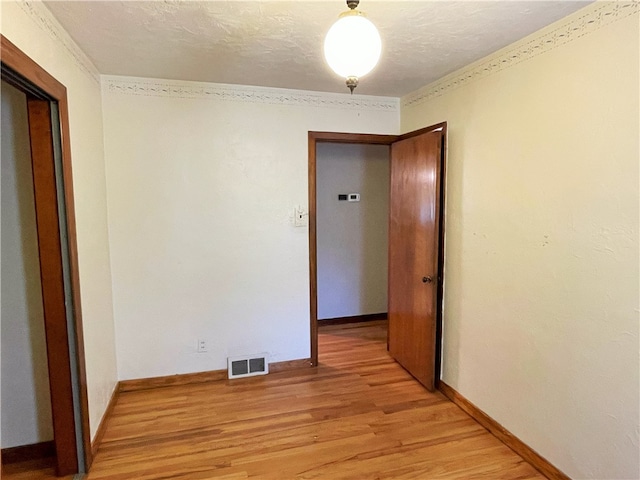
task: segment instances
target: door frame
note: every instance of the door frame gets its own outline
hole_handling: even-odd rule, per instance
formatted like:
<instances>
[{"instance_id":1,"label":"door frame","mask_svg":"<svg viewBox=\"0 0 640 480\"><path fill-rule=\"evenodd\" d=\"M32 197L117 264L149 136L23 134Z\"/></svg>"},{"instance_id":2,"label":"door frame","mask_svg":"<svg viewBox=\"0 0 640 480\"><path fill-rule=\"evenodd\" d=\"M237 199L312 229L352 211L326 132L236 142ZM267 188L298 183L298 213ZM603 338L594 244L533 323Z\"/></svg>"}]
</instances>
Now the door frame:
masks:
<instances>
[{"instance_id":1,"label":"door frame","mask_svg":"<svg viewBox=\"0 0 640 480\"><path fill-rule=\"evenodd\" d=\"M444 187L445 179L447 128L446 121L401 135L361 134L330 132L308 131L308 213L310 300L310 361L312 366L318 366L317 272L317 217L316 213L317 181L316 169L317 163L317 152L316 148L318 143L362 144L369 145L385 145L390 146L395 142L425 133L438 130L442 130L441 169L441 186ZM436 334L436 383L440 379L443 298L444 270L444 233L445 189L441 187L440 209L440 237L438 257L438 276Z\"/></svg>"},{"instance_id":2,"label":"door frame","mask_svg":"<svg viewBox=\"0 0 640 480\"><path fill-rule=\"evenodd\" d=\"M78 473L80 469L76 431L81 431L84 466L88 472L92 461L82 315L81 305L70 142L68 104L66 87L58 81L0 33L1 79L26 94L29 114L29 131L33 169L41 279L44 308L44 317L56 458L56 473L60 476ZM68 260L75 335L70 339L66 315L63 261ZM56 176L53 154L55 142L51 114L53 105L57 103L61 154L62 172ZM59 220L60 216L57 193L56 182L62 182L65 207L67 243L68 253L64 258ZM75 360L79 394L79 424L76 423L74 407L72 360Z\"/></svg>"}]
</instances>

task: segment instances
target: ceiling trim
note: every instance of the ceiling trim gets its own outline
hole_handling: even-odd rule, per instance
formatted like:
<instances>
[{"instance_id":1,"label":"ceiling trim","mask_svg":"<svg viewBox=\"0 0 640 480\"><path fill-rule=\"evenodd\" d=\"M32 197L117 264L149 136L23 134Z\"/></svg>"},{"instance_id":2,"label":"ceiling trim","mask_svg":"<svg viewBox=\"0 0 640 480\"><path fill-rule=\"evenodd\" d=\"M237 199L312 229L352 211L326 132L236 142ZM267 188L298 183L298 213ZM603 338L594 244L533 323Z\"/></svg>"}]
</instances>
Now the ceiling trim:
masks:
<instances>
[{"instance_id":1,"label":"ceiling trim","mask_svg":"<svg viewBox=\"0 0 640 480\"><path fill-rule=\"evenodd\" d=\"M16 2L29 17L44 31L55 41L59 43L66 51L77 67L81 70L97 84L100 84L100 74L96 67L79 46L74 41L49 10L41 1L23 0Z\"/></svg>"},{"instance_id":2,"label":"ceiling trim","mask_svg":"<svg viewBox=\"0 0 640 480\"><path fill-rule=\"evenodd\" d=\"M161 97L210 99L214 100L266 104L321 107L351 109L393 111L399 111L400 98L329 93L251 86L220 84L201 82L139 78L131 77L110 76L102 75L103 91L110 94Z\"/></svg>"},{"instance_id":3,"label":"ceiling trim","mask_svg":"<svg viewBox=\"0 0 640 480\"><path fill-rule=\"evenodd\" d=\"M590 34L605 26L640 12L640 2L636 0L626 2L610 1L597 2L556 23L490 55L401 98L402 107L409 107L421 104L429 100L508 68L560 47L586 35Z\"/></svg>"}]
</instances>

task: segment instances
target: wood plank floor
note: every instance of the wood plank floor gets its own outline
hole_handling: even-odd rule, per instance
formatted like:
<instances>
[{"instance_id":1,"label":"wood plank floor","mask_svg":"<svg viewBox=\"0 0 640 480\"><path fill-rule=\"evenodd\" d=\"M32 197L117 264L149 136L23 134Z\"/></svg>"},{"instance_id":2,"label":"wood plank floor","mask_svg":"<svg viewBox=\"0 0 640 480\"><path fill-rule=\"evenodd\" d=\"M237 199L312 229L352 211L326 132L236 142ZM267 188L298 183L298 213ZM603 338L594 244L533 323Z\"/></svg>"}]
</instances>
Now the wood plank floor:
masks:
<instances>
[{"instance_id":1,"label":"wood plank floor","mask_svg":"<svg viewBox=\"0 0 640 480\"><path fill-rule=\"evenodd\" d=\"M60 480L60 477L56 477L55 472L55 458L46 458L15 463L2 466L2 479L13 480ZM73 477L62 477L70 480Z\"/></svg>"},{"instance_id":2,"label":"wood plank floor","mask_svg":"<svg viewBox=\"0 0 640 480\"><path fill-rule=\"evenodd\" d=\"M389 357L386 351L386 322L377 322L321 327L319 339L320 367L237 380L124 393L120 395L88 479L231 479L248 478L281 479L467 479L471 478L512 479L545 478L438 392L430 394Z\"/></svg>"}]
</instances>

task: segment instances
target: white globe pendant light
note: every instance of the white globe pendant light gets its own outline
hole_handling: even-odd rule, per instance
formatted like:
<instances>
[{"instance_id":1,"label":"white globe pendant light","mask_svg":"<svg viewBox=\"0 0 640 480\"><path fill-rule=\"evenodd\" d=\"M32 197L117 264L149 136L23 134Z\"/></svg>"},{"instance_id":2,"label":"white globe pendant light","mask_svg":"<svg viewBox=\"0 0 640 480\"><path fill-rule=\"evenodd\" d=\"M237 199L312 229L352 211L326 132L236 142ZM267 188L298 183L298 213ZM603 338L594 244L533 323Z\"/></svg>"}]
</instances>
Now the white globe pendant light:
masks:
<instances>
[{"instance_id":1,"label":"white globe pendant light","mask_svg":"<svg viewBox=\"0 0 640 480\"><path fill-rule=\"evenodd\" d=\"M327 33L324 44L324 54L327 62L334 72L346 79L346 83L352 94L354 89L358 84L359 78L370 72L377 65L381 52L381 38L374 24L366 18L365 14L357 9L360 0L347 0L347 4L350 10L342 13Z\"/></svg>"}]
</instances>

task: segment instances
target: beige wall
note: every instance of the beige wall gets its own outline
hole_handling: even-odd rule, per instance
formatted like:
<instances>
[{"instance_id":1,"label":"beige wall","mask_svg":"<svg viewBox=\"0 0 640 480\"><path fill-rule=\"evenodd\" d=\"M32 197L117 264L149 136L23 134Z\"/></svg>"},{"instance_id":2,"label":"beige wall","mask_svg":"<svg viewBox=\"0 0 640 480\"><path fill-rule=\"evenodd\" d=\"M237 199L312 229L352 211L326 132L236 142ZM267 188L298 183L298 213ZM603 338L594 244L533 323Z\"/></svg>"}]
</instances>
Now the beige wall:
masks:
<instances>
[{"instance_id":1,"label":"beige wall","mask_svg":"<svg viewBox=\"0 0 640 480\"><path fill-rule=\"evenodd\" d=\"M378 133L397 133L399 126L399 99L377 98L287 90L120 77L104 77L103 95L110 233L119 374L121 379L148 377L226 368L226 357L267 351L273 362L310 357L309 322L308 227L293 227L293 207L308 204L308 134L309 130ZM197 339L207 340L208 353L196 353Z\"/></svg>"},{"instance_id":2,"label":"beige wall","mask_svg":"<svg viewBox=\"0 0 640 480\"><path fill-rule=\"evenodd\" d=\"M117 380L111 286L111 273L108 239L100 83L94 67L40 2L27 2L1 1L1 33L52 75L67 87L72 157L81 293L84 327L84 336L91 430L93 436L105 410Z\"/></svg>"},{"instance_id":3,"label":"beige wall","mask_svg":"<svg viewBox=\"0 0 640 480\"><path fill-rule=\"evenodd\" d=\"M639 34L638 5L601 1L478 64L402 99L402 128L404 132L443 121L449 122L443 380L573 478L639 478L639 338L639 237L639 99Z\"/></svg>"},{"instance_id":4,"label":"beige wall","mask_svg":"<svg viewBox=\"0 0 640 480\"><path fill-rule=\"evenodd\" d=\"M1 298L1 382L2 410L1 447L6 448L52 440L53 436L45 335L32 175L26 102L26 95L2 81L1 92L1 195Z\"/></svg>"},{"instance_id":5,"label":"beige wall","mask_svg":"<svg viewBox=\"0 0 640 480\"><path fill-rule=\"evenodd\" d=\"M388 146L326 143L318 143L316 148L317 240L318 319L325 319L387 312L388 218L390 160ZM338 201L338 194L361 193L361 202Z\"/></svg>"},{"instance_id":6,"label":"beige wall","mask_svg":"<svg viewBox=\"0 0 640 480\"><path fill-rule=\"evenodd\" d=\"M396 108L345 96L240 88L230 93L213 86L157 81L131 82L132 89L105 89L103 104L95 70L39 2L2 1L2 33L68 87L88 384L92 432L96 430L116 381L113 310L117 311L120 378L129 378L223 368L226 355L269 351L275 361L308 356L308 308L307 229L291 227L291 207L306 203L306 131L317 130L387 133L412 130L444 120L449 121L444 355L443 379L568 474L577 478L636 478L638 474L638 152L638 27L637 4L600 2L491 58L496 60L469 68L403 99L401 130ZM103 149L103 105L108 165L109 223ZM197 337L209 340L209 355L194 354ZM111 263L115 290L112 302Z\"/></svg>"}]
</instances>

